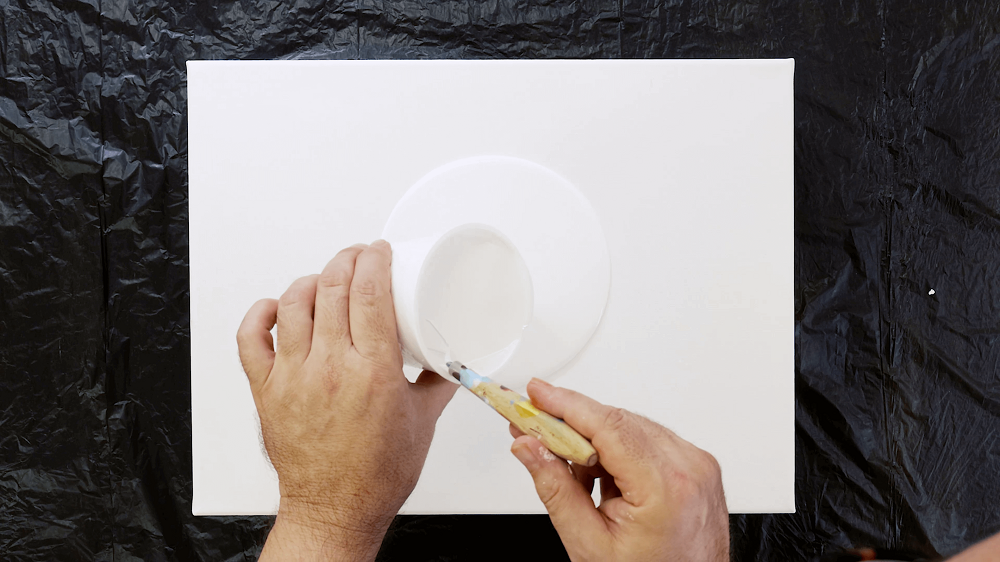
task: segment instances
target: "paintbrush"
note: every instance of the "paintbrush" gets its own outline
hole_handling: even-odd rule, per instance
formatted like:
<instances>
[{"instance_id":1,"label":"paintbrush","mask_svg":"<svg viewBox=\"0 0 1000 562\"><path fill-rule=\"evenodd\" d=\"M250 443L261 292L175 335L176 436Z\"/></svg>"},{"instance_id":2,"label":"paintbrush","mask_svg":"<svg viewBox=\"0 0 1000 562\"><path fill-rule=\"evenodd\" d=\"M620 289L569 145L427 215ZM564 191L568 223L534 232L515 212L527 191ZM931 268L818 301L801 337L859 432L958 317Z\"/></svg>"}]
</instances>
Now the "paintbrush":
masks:
<instances>
[{"instance_id":1,"label":"paintbrush","mask_svg":"<svg viewBox=\"0 0 1000 562\"><path fill-rule=\"evenodd\" d=\"M598 461L598 454L589 441L562 420L540 410L532 404L530 400L489 378L478 374L457 361L448 361L446 365L451 375L488 405L509 421L523 433L535 437L554 454L565 459L584 466L594 466Z\"/></svg>"}]
</instances>

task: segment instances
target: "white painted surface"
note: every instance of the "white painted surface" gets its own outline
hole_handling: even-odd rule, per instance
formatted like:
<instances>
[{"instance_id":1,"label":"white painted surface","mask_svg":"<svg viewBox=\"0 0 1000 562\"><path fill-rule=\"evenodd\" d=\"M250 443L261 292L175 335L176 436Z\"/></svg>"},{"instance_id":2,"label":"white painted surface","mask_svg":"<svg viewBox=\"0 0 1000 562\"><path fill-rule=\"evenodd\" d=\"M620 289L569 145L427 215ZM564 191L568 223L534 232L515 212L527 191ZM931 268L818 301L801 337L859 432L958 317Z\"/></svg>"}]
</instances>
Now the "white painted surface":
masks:
<instances>
[{"instance_id":1,"label":"white painted surface","mask_svg":"<svg viewBox=\"0 0 1000 562\"><path fill-rule=\"evenodd\" d=\"M794 510L793 223L792 60L770 61L347 61L193 62L188 64L194 514L273 514L278 498L276 477L263 455L252 399L238 360L234 334L247 308L260 297L278 297L295 278L318 271L341 247L378 238L394 206L406 190L429 171L460 158L497 153L538 162L577 186L597 211L608 245L613 271L608 307L593 339L554 381L608 403L629 408L668 426L719 459L731 512L781 512ZM403 513L543 513L528 475L510 453L507 423L468 392L459 392L442 416L421 478Z\"/></svg>"}]
</instances>

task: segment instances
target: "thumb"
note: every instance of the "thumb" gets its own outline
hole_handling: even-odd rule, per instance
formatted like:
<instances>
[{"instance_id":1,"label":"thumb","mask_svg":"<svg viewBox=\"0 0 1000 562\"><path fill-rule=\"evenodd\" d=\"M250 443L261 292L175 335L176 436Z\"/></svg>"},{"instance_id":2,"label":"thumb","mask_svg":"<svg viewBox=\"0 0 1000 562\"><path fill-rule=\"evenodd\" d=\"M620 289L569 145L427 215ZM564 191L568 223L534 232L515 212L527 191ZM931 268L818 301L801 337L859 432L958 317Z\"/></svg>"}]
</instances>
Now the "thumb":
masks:
<instances>
[{"instance_id":1,"label":"thumb","mask_svg":"<svg viewBox=\"0 0 1000 562\"><path fill-rule=\"evenodd\" d=\"M536 439L530 436L521 436L516 439L511 448L512 452L530 473L534 481L537 493L549 513L551 521L568 552L577 552L585 548L590 551L594 542L601 540L608 535L607 525L603 517L596 508L590 495L574 477L565 461L555 456Z\"/></svg>"},{"instance_id":2,"label":"thumb","mask_svg":"<svg viewBox=\"0 0 1000 562\"><path fill-rule=\"evenodd\" d=\"M421 405L421 409L435 421L454 395L459 385L448 381L433 371L426 370L421 372L417 379L411 386L416 392Z\"/></svg>"}]
</instances>

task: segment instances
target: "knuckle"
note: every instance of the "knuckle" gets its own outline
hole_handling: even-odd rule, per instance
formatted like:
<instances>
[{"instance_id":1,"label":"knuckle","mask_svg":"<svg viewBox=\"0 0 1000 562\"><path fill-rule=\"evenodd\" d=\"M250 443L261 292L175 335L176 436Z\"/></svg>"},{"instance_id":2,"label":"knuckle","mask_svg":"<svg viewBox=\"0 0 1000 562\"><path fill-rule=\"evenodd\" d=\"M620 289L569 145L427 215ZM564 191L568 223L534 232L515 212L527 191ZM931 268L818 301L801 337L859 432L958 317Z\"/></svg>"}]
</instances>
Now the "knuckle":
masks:
<instances>
[{"instance_id":1,"label":"knuckle","mask_svg":"<svg viewBox=\"0 0 1000 562\"><path fill-rule=\"evenodd\" d=\"M351 284L351 291L353 295L361 298L364 300L372 300L380 294L380 288L375 279L368 278L370 279L355 280Z\"/></svg>"},{"instance_id":2,"label":"knuckle","mask_svg":"<svg viewBox=\"0 0 1000 562\"><path fill-rule=\"evenodd\" d=\"M616 407L609 410L606 416L604 423L605 427L614 432L622 431L629 424L629 412L625 409Z\"/></svg>"},{"instance_id":3,"label":"knuckle","mask_svg":"<svg viewBox=\"0 0 1000 562\"><path fill-rule=\"evenodd\" d=\"M301 300L300 296L294 291L295 287L294 285L279 297L279 318L282 314L281 309L295 304Z\"/></svg>"},{"instance_id":4,"label":"knuckle","mask_svg":"<svg viewBox=\"0 0 1000 562\"><path fill-rule=\"evenodd\" d=\"M242 324L237 331L236 335L236 339L237 345L241 355L242 356L244 352L244 348L248 343L249 331L245 324Z\"/></svg>"},{"instance_id":5,"label":"knuckle","mask_svg":"<svg viewBox=\"0 0 1000 562\"><path fill-rule=\"evenodd\" d=\"M721 468L716 458L712 454L702 450L700 454L700 458L702 467L705 472L712 476L721 475Z\"/></svg>"},{"instance_id":6,"label":"knuckle","mask_svg":"<svg viewBox=\"0 0 1000 562\"><path fill-rule=\"evenodd\" d=\"M351 282L351 275L344 268L334 266L324 270L318 279L318 285L323 288L344 288L349 286Z\"/></svg>"},{"instance_id":7,"label":"knuckle","mask_svg":"<svg viewBox=\"0 0 1000 562\"><path fill-rule=\"evenodd\" d=\"M311 275L297 279L291 284L287 290L283 293L279 299L279 307L284 306L292 305L303 301L303 293L311 284L315 285L318 275Z\"/></svg>"},{"instance_id":8,"label":"knuckle","mask_svg":"<svg viewBox=\"0 0 1000 562\"><path fill-rule=\"evenodd\" d=\"M236 339L239 346L241 347L249 343L249 339L253 330L251 326L253 317L255 316L255 311L259 316L259 311L267 308L271 299L260 299L253 304L248 311L240 325L236 333Z\"/></svg>"},{"instance_id":9,"label":"knuckle","mask_svg":"<svg viewBox=\"0 0 1000 562\"><path fill-rule=\"evenodd\" d=\"M341 256L351 254L353 254L355 257L368 247L368 245L361 243L356 243L339 251L335 256Z\"/></svg>"},{"instance_id":10,"label":"knuckle","mask_svg":"<svg viewBox=\"0 0 1000 562\"><path fill-rule=\"evenodd\" d=\"M672 470L669 474L669 484L675 498L682 501L693 497L698 494L698 484L692 479L690 474L682 470Z\"/></svg>"},{"instance_id":11,"label":"knuckle","mask_svg":"<svg viewBox=\"0 0 1000 562\"><path fill-rule=\"evenodd\" d=\"M563 496L563 485L560 481L555 479L548 475L543 474L538 476L539 480L536 485L537 492L540 499L550 512L556 508L557 510Z\"/></svg>"},{"instance_id":12,"label":"knuckle","mask_svg":"<svg viewBox=\"0 0 1000 562\"><path fill-rule=\"evenodd\" d=\"M662 467L662 476L673 497L677 500L683 502L689 500L694 500L705 496L707 490L713 489L721 480L721 471L715 457L705 451L699 451L684 468L674 465Z\"/></svg>"}]
</instances>

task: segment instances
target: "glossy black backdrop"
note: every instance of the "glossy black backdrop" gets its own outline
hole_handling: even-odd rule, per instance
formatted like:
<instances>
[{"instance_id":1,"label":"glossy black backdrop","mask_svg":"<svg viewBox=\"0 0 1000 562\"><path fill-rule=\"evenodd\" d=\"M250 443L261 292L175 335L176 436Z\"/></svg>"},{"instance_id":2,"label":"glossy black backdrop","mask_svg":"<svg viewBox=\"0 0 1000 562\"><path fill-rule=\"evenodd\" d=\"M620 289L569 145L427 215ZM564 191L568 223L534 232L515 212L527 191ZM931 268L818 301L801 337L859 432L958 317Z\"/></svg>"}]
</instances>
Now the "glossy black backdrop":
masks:
<instances>
[{"instance_id":1,"label":"glossy black backdrop","mask_svg":"<svg viewBox=\"0 0 1000 562\"><path fill-rule=\"evenodd\" d=\"M997 383L1000 327L1000 7L995 2L800 0L745 2L623 0L442 2L367 0L356 2L150 2L14 0L0 3L0 489L0 560L244 560L257 555L270 522L266 517L194 518L190 513L191 492L185 60L192 59L348 58L795 57L795 237L797 514L732 517L734 557L740 560L802 560L850 545L883 545L928 556L947 555L1000 528L1000 387ZM545 517L413 517L398 519L383 549L383 559L428 560L503 559L501 550L477 542L485 530L508 538L522 557L559 555L560 545Z\"/></svg>"}]
</instances>

